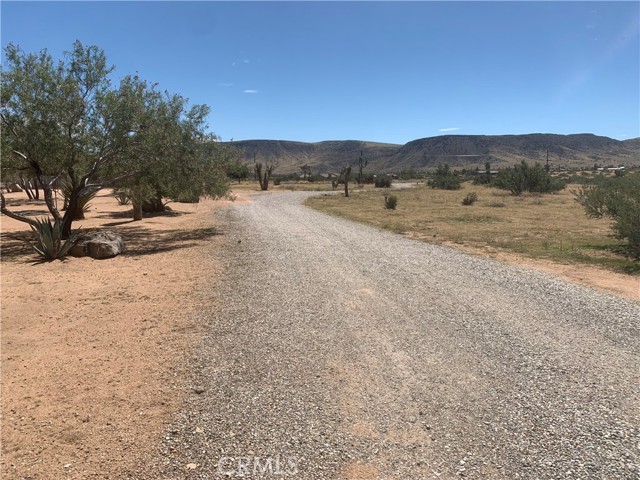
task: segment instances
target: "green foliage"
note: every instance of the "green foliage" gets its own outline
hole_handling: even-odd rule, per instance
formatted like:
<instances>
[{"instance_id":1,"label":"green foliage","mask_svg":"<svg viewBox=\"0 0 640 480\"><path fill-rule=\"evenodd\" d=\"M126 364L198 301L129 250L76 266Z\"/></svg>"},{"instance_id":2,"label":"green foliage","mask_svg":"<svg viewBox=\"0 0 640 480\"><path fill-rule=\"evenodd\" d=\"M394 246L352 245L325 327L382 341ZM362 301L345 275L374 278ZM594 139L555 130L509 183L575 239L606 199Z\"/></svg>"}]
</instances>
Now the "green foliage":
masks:
<instances>
[{"instance_id":1,"label":"green foliage","mask_svg":"<svg viewBox=\"0 0 640 480\"><path fill-rule=\"evenodd\" d=\"M226 168L226 173L229 178L235 180L245 180L249 178L250 172L249 166L238 159L237 160L228 164Z\"/></svg>"},{"instance_id":2,"label":"green foliage","mask_svg":"<svg viewBox=\"0 0 640 480\"><path fill-rule=\"evenodd\" d=\"M449 165L446 164L438 166L436 171L432 178L428 182L428 186L434 189L457 190L461 188L461 181L460 177L451 172Z\"/></svg>"},{"instance_id":3,"label":"green foliage","mask_svg":"<svg viewBox=\"0 0 640 480\"><path fill-rule=\"evenodd\" d=\"M200 199L200 196L198 192L194 190L183 192L176 196L173 200L179 203L199 203Z\"/></svg>"},{"instance_id":4,"label":"green foliage","mask_svg":"<svg viewBox=\"0 0 640 480\"><path fill-rule=\"evenodd\" d=\"M493 185L498 188L509 191L514 195L520 195L524 192L549 193L560 191L565 188L566 184L564 181L552 177L540 163L536 163L532 168L526 161L522 161L522 163L511 168L501 170L493 181Z\"/></svg>"},{"instance_id":5,"label":"green foliage","mask_svg":"<svg viewBox=\"0 0 640 480\"><path fill-rule=\"evenodd\" d=\"M376 176L374 180L374 184L376 188L390 188L392 184L392 178L389 176L384 174L380 174Z\"/></svg>"},{"instance_id":6,"label":"green foliage","mask_svg":"<svg viewBox=\"0 0 640 480\"><path fill-rule=\"evenodd\" d=\"M69 238L63 241L62 223L59 219L55 219L53 224L49 218L36 219L37 226L31 225L32 230L35 234L36 238L35 244L30 244L35 251L46 261L52 261L58 259L62 259L67 256L70 250L75 245L75 238Z\"/></svg>"},{"instance_id":7,"label":"green foliage","mask_svg":"<svg viewBox=\"0 0 640 480\"><path fill-rule=\"evenodd\" d=\"M464 197L462 201L462 205L466 206L470 206L477 202L478 200L478 196L476 192L470 192Z\"/></svg>"},{"instance_id":8,"label":"green foliage","mask_svg":"<svg viewBox=\"0 0 640 480\"><path fill-rule=\"evenodd\" d=\"M616 177L599 177L594 184L581 186L579 190L574 193L576 201L584 207L587 217L598 218L605 216L611 217L613 221L612 227L617 238L627 241L630 253L637 258L640 258L640 174L635 173Z\"/></svg>"},{"instance_id":9,"label":"green foliage","mask_svg":"<svg viewBox=\"0 0 640 480\"><path fill-rule=\"evenodd\" d=\"M71 186L69 208L62 217L56 207L49 186L41 182L48 208L54 219L62 219L64 237L70 235L72 222L76 217L83 190L93 182L130 190L135 204L136 197L151 192L153 198L174 198L186 192L217 197L225 195L228 190L226 164L237 156L233 148L219 144L215 136L206 132L206 121L210 108L205 105L189 105L186 97L162 91L135 75L125 75L116 88L112 86L109 76L113 69L108 66L104 52L96 46L85 46L77 40L61 61L55 61L46 50L29 55L10 43L5 49L6 61L3 67L0 108L2 132L0 139L4 167L41 180L45 176L67 175Z\"/></svg>"},{"instance_id":10,"label":"green foliage","mask_svg":"<svg viewBox=\"0 0 640 480\"><path fill-rule=\"evenodd\" d=\"M385 195L384 200L386 210L387 209L395 210L398 202L398 200L397 196L393 195Z\"/></svg>"}]
</instances>

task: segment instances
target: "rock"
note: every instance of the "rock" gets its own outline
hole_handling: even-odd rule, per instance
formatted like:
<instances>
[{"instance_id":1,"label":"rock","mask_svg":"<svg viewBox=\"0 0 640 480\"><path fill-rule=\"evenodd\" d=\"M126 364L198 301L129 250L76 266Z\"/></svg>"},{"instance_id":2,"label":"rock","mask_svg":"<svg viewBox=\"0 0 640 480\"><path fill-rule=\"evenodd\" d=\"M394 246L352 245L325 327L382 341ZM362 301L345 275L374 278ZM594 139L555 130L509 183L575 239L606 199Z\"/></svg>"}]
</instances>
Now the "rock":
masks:
<instances>
[{"instance_id":1,"label":"rock","mask_svg":"<svg viewBox=\"0 0 640 480\"><path fill-rule=\"evenodd\" d=\"M95 259L102 259L111 258L125 251L124 243L121 236L113 232L105 231L97 231L80 236L74 247L70 250L70 255L77 257L89 256Z\"/></svg>"}]
</instances>

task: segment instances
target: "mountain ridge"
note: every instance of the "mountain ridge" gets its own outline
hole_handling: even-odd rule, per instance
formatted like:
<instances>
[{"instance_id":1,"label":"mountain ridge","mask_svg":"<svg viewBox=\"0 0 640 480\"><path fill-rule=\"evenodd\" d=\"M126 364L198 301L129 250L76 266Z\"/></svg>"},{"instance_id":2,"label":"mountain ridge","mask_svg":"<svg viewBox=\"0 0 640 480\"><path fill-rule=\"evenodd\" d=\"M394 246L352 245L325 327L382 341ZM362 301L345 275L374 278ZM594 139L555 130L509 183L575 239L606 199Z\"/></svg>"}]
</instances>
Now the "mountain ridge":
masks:
<instances>
[{"instance_id":1,"label":"mountain ridge","mask_svg":"<svg viewBox=\"0 0 640 480\"><path fill-rule=\"evenodd\" d=\"M361 151L370 171L383 172L396 172L408 169L428 169L442 163L461 168L483 168L487 161L497 168L510 166L523 160L530 162L546 162L548 156L550 164L555 168L575 168L611 165L640 166L640 137L626 140L618 140L589 133L571 134L567 135L542 133L495 135L443 135L412 140L403 145L371 141L351 140L329 140L317 142L305 142L282 140L246 140L224 143L239 149L245 163L264 162L277 165L276 171L282 174L299 172L303 165L309 165L315 173L325 173L338 171L345 165L357 165Z\"/></svg>"}]
</instances>

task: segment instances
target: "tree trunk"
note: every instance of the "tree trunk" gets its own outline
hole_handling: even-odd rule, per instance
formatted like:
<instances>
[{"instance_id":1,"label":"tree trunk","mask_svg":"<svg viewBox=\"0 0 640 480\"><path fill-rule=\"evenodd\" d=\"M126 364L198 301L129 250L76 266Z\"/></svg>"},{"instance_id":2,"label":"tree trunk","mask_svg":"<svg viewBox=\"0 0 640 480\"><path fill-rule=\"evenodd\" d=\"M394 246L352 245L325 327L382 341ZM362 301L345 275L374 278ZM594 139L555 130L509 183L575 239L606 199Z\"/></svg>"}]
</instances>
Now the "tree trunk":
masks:
<instances>
[{"instance_id":1,"label":"tree trunk","mask_svg":"<svg viewBox=\"0 0 640 480\"><path fill-rule=\"evenodd\" d=\"M147 201L142 202L142 211L146 213L161 213L165 211L165 206L163 202L161 197L157 197Z\"/></svg>"},{"instance_id":2,"label":"tree trunk","mask_svg":"<svg viewBox=\"0 0 640 480\"><path fill-rule=\"evenodd\" d=\"M134 221L138 221L142 220L142 214L143 212L141 203L135 200L132 200L133 212L133 219Z\"/></svg>"},{"instance_id":3,"label":"tree trunk","mask_svg":"<svg viewBox=\"0 0 640 480\"><path fill-rule=\"evenodd\" d=\"M81 220L85 219L84 210L85 209L79 206L78 206L73 217L73 220Z\"/></svg>"}]
</instances>

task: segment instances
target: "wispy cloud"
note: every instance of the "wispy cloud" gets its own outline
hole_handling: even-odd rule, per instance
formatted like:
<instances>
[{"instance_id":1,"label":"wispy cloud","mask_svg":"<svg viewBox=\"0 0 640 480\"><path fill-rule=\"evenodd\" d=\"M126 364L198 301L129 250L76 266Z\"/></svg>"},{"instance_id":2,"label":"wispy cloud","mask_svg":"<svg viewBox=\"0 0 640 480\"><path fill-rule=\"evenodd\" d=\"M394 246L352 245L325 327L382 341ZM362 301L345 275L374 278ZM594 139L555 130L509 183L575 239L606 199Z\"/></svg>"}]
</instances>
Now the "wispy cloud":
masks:
<instances>
[{"instance_id":1,"label":"wispy cloud","mask_svg":"<svg viewBox=\"0 0 640 480\"><path fill-rule=\"evenodd\" d=\"M257 94L258 92L258 90L251 89L250 89L243 90L243 93L248 94Z\"/></svg>"},{"instance_id":2,"label":"wispy cloud","mask_svg":"<svg viewBox=\"0 0 640 480\"><path fill-rule=\"evenodd\" d=\"M455 131L461 129L458 127L453 127L449 128L444 128L438 130L441 132Z\"/></svg>"},{"instance_id":3,"label":"wispy cloud","mask_svg":"<svg viewBox=\"0 0 640 480\"><path fill-rule=\"evenodd\" d=\"M233 83L229 83L223 82L224 83L219 83L218 86L225 87L229 87L233 86Z\"/></svg>"},{"instance_id":4,"label":"wispy cloud","mask_svg":"<svg viewBox=\"0 0 640 480\"><path fill-rule=\"evenodd\" d=\"M236 60L232 62L232 66L234 66L234 67L238 65L245 64L249 64L250 62L250 60L246 59L239 59L241 60Z\"/></svg>"}]
</instances>

